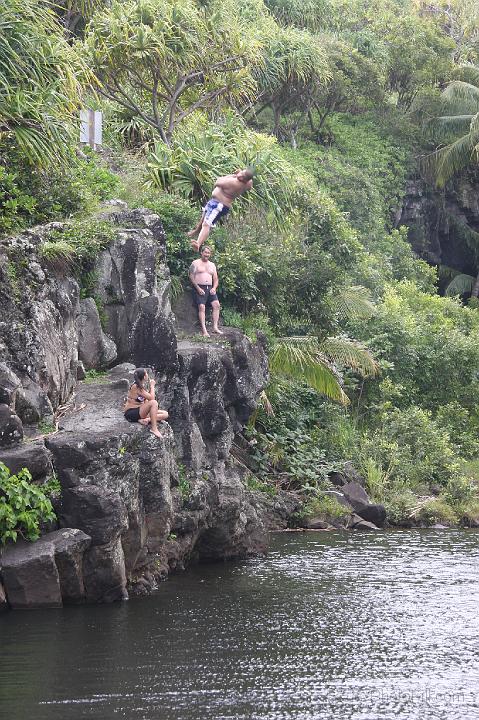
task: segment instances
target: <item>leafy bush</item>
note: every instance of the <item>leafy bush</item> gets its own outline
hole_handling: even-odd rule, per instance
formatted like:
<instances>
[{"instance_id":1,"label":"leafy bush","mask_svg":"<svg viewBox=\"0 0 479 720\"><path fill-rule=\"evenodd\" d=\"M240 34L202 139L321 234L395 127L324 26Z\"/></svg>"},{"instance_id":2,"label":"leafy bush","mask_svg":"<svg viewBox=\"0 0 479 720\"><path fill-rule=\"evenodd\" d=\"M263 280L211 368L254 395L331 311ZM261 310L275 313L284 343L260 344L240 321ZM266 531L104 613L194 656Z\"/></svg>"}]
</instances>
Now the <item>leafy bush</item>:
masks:
<instances>
[{"instance_id":1,"label":"leafy bush","mask_svg":"<svg viewBox=\"0 0 479 720\"><path fill-rule=\"evenodd\" d=\"M32 483L31 473L25 468L19 471L17 475L12 475L7 467L0 461L0 544L4 544L8 540L16 541L19 535L28 540L36 540L40 534L40 522L50 522L56 519L51 502L45 493L44 489Z\"/></svg>"},{"instance_id":2,"label":"leafy bush","mask_svg":"<svg viewBox=\"0 0 479 720\"><path fill-rule=\"evenodd\" d=\"M306 518L318 517L323 517L326 521L330 519L340 521L344 519L350 515L350 510L339 502L334 495L320 491L308 500L303 506L300 513L301 517Z\"/></svg>"},{"instance_id":3,"label":"leafy bush","mask_svg":"<svg viewBox=\"0 0 479 720\"><path fill-rule=\"evenodd\" d=\"M170 270L173 275L186 278L192 259L197 256L191 249L187 232L195 226L200 216L200 209L194 209L189 201L176 194L158 193L150 191L143 196L141 204L159 215L166 235L167 249L167 259Z\"/></svg>"},{"instance_id":4,"label":"leafy bush","mask_svg":"<svg viewBox=\"0 0 479 720\"><path fill-rule=\"evenodd\" d=\"M0 235L12 231L27 224L35 214L36 203L36 199L18 186L16 174L8 172L0 165Z\"/></svg>"},{"instance_id":5,"label":"leafy bush","mask_svg":"<svg viewBox=\"0 0 479 720\"><path fill-rule=\"evenodd\" d=\"M114 239L116 232L114 227L106 221L90 219L84 220L77 219L66 223L60 228L51 230L44 239L40 247L40 254L43 259L54 263L60 261L68 265L75 261L75 271L79 278L86 277L87 282L91 283L91 276L85 275L90 271L94 260L100 251L106 247Z\"/></svg>"},{"instance_id":6,"label":"leafy bush","mask_svg":"<svg viewBox=\"0 0 479 720\"><path fill-rule=\"evenodd\" d=\"M59 220L79 212L88 213L97 208L99 202L110 197L119 184L119 178L100 164L94 156L83 161L72 154L67 165L59 168L50 167L47 172L30 166L13 148L9 155L8 172L0 166L0 233L23 228L30 225L43 223L52 220Z\"/></svg>"}]
</instances>

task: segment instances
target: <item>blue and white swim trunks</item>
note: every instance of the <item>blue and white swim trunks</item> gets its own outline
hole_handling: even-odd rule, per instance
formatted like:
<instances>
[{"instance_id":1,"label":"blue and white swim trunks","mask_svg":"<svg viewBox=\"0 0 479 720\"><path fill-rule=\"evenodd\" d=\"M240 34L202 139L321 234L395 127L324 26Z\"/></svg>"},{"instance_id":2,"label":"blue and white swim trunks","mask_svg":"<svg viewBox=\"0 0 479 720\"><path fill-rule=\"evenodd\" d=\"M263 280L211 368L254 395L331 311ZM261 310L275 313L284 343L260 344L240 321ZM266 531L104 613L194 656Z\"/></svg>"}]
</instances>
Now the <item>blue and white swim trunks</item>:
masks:
<instances>
[{"instance_id":1,"label":"blue and white swim trunks","mask_svg":"<svg viewBox=\"0 0 479 720\"><path fill-rule=\"evenodd\" d=\"M204 222L211 227L215 226L217 221L227 215L230 209L229 206L225 205L212 197L208 202L203 209L204 213L205 213Z\"/></svg>"}]
</instances>

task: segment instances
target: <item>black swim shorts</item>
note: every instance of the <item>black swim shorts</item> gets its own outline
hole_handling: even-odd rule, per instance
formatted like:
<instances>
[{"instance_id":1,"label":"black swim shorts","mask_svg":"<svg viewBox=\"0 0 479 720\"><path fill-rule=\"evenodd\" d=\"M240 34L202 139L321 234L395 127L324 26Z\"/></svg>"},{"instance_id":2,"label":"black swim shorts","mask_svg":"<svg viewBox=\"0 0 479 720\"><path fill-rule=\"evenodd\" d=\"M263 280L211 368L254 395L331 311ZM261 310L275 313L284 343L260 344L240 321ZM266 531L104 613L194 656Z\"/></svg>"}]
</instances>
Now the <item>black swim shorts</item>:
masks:
<instances>
[{"instance_id":1,"label":"black swim shorts","mask_svg":"<svg viewBox=\"0 0 479 720\"><path fill-rule=\"evenodd\" d=\"M211 305L211 303L218 299L216 293L211 293L211 285L197 285L205 291L204 296L198 293L194 287L193 290L193 301L196 306L203 305Z\"/></svg>"},{"instance_id":2,"label":"black swim shorts","mask_svg":"<svg viewBox=\"0 0 479 720\"><path fill-rule=\"evenodd\" d=\"M138 422L140 418L140 409L141 408L138 407L134 408L130 408L124 412L124 418L130 422Z\"/></svg>"}]
</instances>

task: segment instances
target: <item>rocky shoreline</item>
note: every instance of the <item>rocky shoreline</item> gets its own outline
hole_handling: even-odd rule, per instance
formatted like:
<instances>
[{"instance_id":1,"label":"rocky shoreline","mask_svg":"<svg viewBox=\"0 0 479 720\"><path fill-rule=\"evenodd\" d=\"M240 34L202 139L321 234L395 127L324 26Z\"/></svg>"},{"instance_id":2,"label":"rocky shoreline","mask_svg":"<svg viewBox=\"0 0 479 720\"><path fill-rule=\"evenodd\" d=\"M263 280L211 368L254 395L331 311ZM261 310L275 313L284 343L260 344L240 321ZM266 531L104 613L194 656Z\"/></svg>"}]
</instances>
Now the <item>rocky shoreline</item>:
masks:
<instances>
[{"instance_id":1,"label":"rocky shoreline","mask_svg":"<svg viewBox=\"0 0 479 720\"><path fill-rule=\"evenodd\" d=\"M266 354L260 340L254 344L236 330L227 330L219 343L182 338L169 303L169 274L165 259L165 239L160 219L145 210L110 215L111 222L118 228L115 239L95 260L95 302L90 298L82 300L75 277L41 261L39 250L45 228L27 232L0 245L0 270L4 316L0 326L0 459L13 473L26 466L39 485L55 473L62 489L55 503L57 527L45 528L43 536L35 543L20 541L3 549L0 562L1 590L0 605L14 608L56 606L71 602L108 602L151 590L171 571L183 568L189 562L242 556L265 551L271 521L260 493L248 490L242 469L229 454L234 435L245 425L268 378ZM139 425L126 423L120 408L135 366L147 366L155 373L161 406L170 411L170 424L164 426L164 438L160 441ZM86 369L97 369L124 360L93 382L82 382ZM29 436L39 434L38 423L52 423L57 418L57 431L29 441ZM8 283L13 274L22 284L22 299ZM279 498L276 503L278 518L287 516L289 510ZM9 270L19 248L23 259L13 273ZM101 326L97 305L100 298L106 320Z\"/></svg>"},{"instance_id":2,"label":"rocky shoreline","mask_svg":"<svg viewBox=\"0 0 479 720\"><path fill-rule=\"evenodd\" d=\"M189 563L242 557L265 552L269 531L287 527L302 505L296 494L279 491L275 498L247 487L248 469L232 451L233 443L249 419L268 380L268 362L260 334L255 344L236 329L224 328L225 335L213 341L195 337L194 319L187 296L177 300L176 318L170 307L170 281L163 228L159 217L143 209L110 214L115 237L93 261L94 296L81 299L78 281L70 271L42 260L40 246L51 225L0 242L0 298L4 311L0 327L0 459L14 474L26 466L38 485L55 475L61 488L54 502L57 524L45 528L39 541L7 544L0 554L0 608L59 607L66 603L109 602L153 591L170 572L186 568ZM142 426L125 422L121 409L135 366L148 366L156 376L160 405L171 414L160 441ZM385 524L384 507L371 505L353 469L331 478L337 489L331 491L350 512L344 527L369 530ZM333 527L325 518L309 518L301 524L312 529ZM88 370L96 371L85 380Z\"/></svg>"}]
</instances>

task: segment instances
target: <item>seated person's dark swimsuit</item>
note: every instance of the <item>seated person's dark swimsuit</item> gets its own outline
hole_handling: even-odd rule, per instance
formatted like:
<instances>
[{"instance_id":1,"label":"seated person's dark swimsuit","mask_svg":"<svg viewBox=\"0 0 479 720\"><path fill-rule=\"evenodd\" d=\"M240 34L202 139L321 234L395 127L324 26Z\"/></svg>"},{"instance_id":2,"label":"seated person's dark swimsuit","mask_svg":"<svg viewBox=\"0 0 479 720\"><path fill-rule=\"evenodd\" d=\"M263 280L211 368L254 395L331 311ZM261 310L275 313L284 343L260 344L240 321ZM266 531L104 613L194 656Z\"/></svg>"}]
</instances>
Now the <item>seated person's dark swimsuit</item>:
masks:
<instances>
[{"instance_id":1,"label":"seated person's dark swimsuit","mask_svg":"<svg viewBox=\"0 0 479 720\"><path fill-rule=\"evenodd\" d=\"M130 422L138 422L140 419L140 407L133 407L135 408L128 408L124 413L124 418ZM139 394L134 398L128 398L134 400L142 405L144 403L146 398L143 395ZM137 384L133 383L130 387L129 392Z\"/></svg>"}]
</instances>

